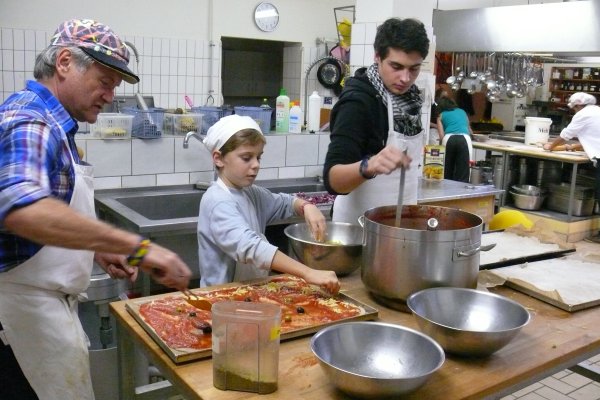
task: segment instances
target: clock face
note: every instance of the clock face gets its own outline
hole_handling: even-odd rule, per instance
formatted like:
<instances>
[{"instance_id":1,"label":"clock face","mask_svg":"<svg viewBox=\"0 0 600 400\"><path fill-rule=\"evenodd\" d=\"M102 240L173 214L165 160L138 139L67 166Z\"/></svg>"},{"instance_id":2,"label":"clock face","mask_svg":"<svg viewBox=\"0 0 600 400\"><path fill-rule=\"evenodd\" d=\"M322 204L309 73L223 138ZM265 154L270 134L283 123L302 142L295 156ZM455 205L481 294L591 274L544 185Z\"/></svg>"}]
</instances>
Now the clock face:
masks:
<instances>
[{"instance_id":1,"label":"clock face","mask_svg":"<svg viewBox=\"0 0 600 400\"><path fill-rule=\"evenodd\" d=\"M278 24L279 20L279 13L276 7L272 3L263 2L258 5L255 10L254 15L254 19L256 24L259 29L266 32L270 32L275 30Z\"/></svg>"}]
</instances>

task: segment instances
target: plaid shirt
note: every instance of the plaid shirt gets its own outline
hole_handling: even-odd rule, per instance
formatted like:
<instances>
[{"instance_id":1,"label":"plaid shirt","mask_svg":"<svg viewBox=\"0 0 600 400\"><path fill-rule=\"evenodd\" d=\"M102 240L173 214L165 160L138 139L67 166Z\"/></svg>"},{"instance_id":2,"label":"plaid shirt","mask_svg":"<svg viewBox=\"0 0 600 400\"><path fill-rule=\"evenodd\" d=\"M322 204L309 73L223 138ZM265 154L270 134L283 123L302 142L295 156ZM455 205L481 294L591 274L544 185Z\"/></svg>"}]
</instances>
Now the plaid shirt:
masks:
<instances>
[{"instance_id":1,"label":"plaid shirt","mask_svg":"<svg viewBox=\"0 0 600 400\"><path fill-rule=\"evenodd\" d=\"M10 96L0 107L0 272L6 271L26 261L41 249L41 245L8 233L4 229L4 219L11 210L29 205L43 198L52 197L70 203L75 181L75 174L72 164L70 152L75 161L79 162L74 140L74 136L78 129L77 123L47 88L35 81L28 81L25 89Z\"/></svg>"}]
</instances>

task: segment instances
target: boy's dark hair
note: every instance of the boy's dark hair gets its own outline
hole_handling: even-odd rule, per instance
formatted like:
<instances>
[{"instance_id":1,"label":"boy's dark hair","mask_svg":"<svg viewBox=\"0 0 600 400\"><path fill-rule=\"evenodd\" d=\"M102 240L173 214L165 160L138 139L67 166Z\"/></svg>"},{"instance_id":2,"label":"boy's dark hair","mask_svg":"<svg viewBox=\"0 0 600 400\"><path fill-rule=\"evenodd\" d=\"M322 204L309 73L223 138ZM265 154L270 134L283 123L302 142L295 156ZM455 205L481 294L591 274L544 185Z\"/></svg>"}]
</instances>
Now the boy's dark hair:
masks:
<instances>
[{"instance_id":1,"label":"boy's dark hair","mask_svg":"<svg viewBox=\"0 0 600 400\"><path fill-rule=\"evenodd\" d=\"M452 110L458 107L456 103L451 99L447 97L442 97L438 99L437 104L437 109L439 113L446 111Z\"/></svg>"},{"instance_id":2,"label":"boy's dark hair","mask_svg":"<svg viewBox=\"0 0 600 400\"><path fill-rule=\"evenodd\" d=\"M430 42L427 36L424 24L416 19L408 19L390 18L377 28L377 32L374 43L374 49L381 59L385 59L388 55L390 48L398 49L407 53L416 51L421 55L423 59L427 57Z\"/></svg>"}]
</instances>

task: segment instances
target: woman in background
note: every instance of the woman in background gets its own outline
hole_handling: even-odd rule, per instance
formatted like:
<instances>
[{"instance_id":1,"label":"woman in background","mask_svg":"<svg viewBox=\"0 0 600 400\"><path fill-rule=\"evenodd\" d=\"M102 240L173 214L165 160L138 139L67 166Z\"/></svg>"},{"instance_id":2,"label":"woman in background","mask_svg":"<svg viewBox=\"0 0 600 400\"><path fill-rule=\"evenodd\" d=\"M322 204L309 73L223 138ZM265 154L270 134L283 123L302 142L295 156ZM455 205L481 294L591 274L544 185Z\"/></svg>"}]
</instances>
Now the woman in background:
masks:
<instances>
[{"instance_id":1,"label":"woman in background","mask_svg":"<svg viewBox=\"0 0 600 400\"><path fill-rule=\"evenodd\" d=\"M437 128L441 144L446 147L444 167L444 178L462 182L469 182L469 162L471 158L472 150L472 146L470 136L472 133L468 117L465 111L458 107L456 103L451 99L447 97L442 97L437 100L439 115L437 121Z\"/></svg>"}]
</instances>

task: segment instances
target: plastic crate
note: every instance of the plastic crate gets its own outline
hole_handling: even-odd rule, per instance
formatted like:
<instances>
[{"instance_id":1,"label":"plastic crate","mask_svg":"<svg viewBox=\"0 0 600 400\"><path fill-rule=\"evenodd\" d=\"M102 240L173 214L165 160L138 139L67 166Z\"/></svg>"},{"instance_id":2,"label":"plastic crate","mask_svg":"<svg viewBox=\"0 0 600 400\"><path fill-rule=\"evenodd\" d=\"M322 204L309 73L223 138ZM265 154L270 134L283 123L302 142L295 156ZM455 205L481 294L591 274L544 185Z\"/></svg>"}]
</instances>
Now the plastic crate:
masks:
<instances>
[{"instance_id":1,"label":"plastic crate","mask_svg":"<svg viewBox=\"0 0 600 400\"><path fill-rule=\"evenodd\" d=\"M99 113L96 123L90 125L90 132L93 137L108 139L127 139L131 138L132 129L132 125L134 117L130 115L118 113Z\"/></svg>"},{"instance_id":2,"label":"plastic crate","mask_svg":"<svg viewBox=\"0 0 600 400\"><path fill-rule=\"evenodd\" d=\"M179 114L165 113L164 116L164 123L163 125L165 134L174 135L185 135L189 132L193 131L194 132L201 133L202 127L202 121L203 117L202 114L194 113Z\"/></svg>"},{"instance_id":3,"label":"plastic crate","mask_svg":"<svg viewBox=\"0 0 600 400\"><path fill-rule=\"evenodd\" d=\"M273 109L269 108L255 107L244 106L234 107L235 114L243 116L248 116L254 119L258 124L263 134L267 134L270 133L271 127L271 117Z\"/></svg>"},{"instance_id":4,"label":"plastic crate","mask_svg":"<svg viewBox=\"0 0 600 400\"><path fill-rule=\"evenodd\" d=\"M218 120L226 116L233 114L233 108L210 106L201 106L197 107L194 107L190 110L194 113L198 113L202 115L202 123L201 134L206 135L209 128L215 124Z\"/></svg>"},{"instance_id":5,"label":"plastic crate","mask_svg":"<svg viewBox=\"0 0 600 400\"><path fill-rule=\"evenodd\" d=\"M132 136L139 138L157 138L161 137L163 127L163 123L165 111L164 109L156 108L152 108L147 111L131 107L123 108L123 112L134 117L132 125Z\"/></svg>"}]
</instances>

